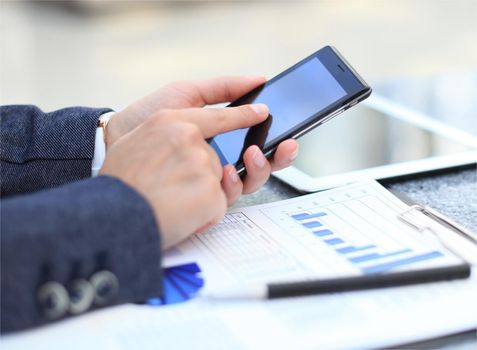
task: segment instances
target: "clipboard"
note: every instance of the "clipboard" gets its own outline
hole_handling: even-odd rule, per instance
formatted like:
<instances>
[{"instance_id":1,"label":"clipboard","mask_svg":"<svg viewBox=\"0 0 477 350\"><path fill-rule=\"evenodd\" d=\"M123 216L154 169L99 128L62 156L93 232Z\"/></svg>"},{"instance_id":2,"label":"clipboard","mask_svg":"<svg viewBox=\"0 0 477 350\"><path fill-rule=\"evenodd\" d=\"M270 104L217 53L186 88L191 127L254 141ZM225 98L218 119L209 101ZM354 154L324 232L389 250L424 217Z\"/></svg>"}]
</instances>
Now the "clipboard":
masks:
<instances>
[{"instance_id":1,"label":"clipboard","mask_svg":"<svg viewBox=\"0 0 477 350\"><path fill-rule=\"evenodd\" d=\"M477 236L473 232L433 209L416 203L401 193L387 190L392 195L409 207L396 214L396 218L417 232L430 235L437 240L439 245L460 260L460 264L438 268L427 268L409 271L385 273L375 273L368 275L353 277L346 277L292 281L266 284L218 290L211 293L201 293L201 296L214 299L269 299L350 291L381 288L392 287L469 278L472 270L472 265L477 265L477 258L471 259L449 243L447 237L442 237L442 233L419 216L421 214L432 220L435 225L444 227L446 232L452 232L471 243L474 250L477 245Z\"/></svg>"},{"instance_id":2,"label":"clipboard","mask_svg":"<svg viewBox=\"0 0 477 350\"><path fill-rule=\"evenodd\" d=\"M470 261L459 252L448 244L445 238L428 225L419 224L418 220L414 220L411 214L414 212L420 213L431 219L438 224L447 228L472 244L477 246L477 234L434 209L430 207L421 205L417 203L412 199L400 192L392 190L388 190L403 202L409 206L409 208L405 210L398 215L398 219L405 223L416 230L423 233L428 232L434 236L445 248L451 251L465 261L471 264L471 265L477 262L473 260Z\"/></svg>"}]
</instances>

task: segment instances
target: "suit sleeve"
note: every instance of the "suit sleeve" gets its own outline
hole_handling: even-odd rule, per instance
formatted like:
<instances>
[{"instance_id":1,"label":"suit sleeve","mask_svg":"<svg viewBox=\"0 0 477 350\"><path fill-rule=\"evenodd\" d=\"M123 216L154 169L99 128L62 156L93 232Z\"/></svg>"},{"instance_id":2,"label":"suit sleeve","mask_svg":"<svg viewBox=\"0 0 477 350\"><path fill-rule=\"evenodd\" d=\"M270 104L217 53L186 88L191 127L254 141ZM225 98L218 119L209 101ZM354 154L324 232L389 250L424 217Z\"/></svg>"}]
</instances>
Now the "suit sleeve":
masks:
<instances>
[{"instance_id":1,"label":"suit sleeve","mask_svg":"<svg viewBox=\"0 0 477 350\"><path fill-rule=\"evenodd\" d=\"M94 143L98 117L111 109L99 108L71 107L48 113L42 112L39 108L29 105L0 106L1 127L0 132L1 146L0 150L1 166L1 197L14 194L27 193L42 189L54 187L91 176L91 164L94 153Z\"/></svg>"},{"instance_id":2,"label":"suit sleeve","mask_svg":"<svg viewBox=\"0 0 477 350\"><path fill-rule=\"evenodd\" d=\"M52 189L2 200L1 213L1 333L29 328L106 306L130 302L139 302L162 295L161 279L159 230L150 206L138 193L117 179L105 176L99 176Z\"/></svg>"}]
</instances>

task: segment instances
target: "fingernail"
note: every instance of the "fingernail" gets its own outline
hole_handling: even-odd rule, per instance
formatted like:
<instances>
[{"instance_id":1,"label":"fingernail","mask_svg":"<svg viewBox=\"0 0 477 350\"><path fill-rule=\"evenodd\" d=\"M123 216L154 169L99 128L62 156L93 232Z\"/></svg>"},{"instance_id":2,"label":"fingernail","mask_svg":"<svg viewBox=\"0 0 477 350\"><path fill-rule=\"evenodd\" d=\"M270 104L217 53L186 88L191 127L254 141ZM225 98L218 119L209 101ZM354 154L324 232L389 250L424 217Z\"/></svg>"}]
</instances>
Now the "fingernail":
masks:
<instances>
[{"instance_id":1,"label":"fingernail","mask_svg":"<svg viewBox=\"0 0 477 350\"><path fill-rule=\"evenodd\" d=\"M239 177L235 169L236 168L234 168L229 171L229 176L231 180L234 184L239 182Z\"/></svg>"},{"instance_id":2,"label":"fingernail","mask_svg":"<svg viewBox=\"0 0 477 350\"><path fill-rule=\"evenodd\" d=\"M266 159L260 150L257 148L253 156L253 161L255 165L259 168L261 168L265 167L267 161Z\"/></svg>"},{"instance_id":3,"label":"fingernail","mask_svg":"<svg viewBox=\"0 0 477 350\"><path fill-rule=\"evenodd\" d=\"M297 158L298 154L298 147L297 147L294 152L290 155L289 160L289 162L292 162Z\"/></svg>"},{"instance_id":4,"label":"fingernail","mask_svg":"<svg viewBox=\"0 0 477 350\"><path fill-rule=\"evenodd\" d=\"M268 109L267 105L263 104L252 104L251 107L258 115L262 115L267 114L268 116Z\"/></svg>"}]
</instances>

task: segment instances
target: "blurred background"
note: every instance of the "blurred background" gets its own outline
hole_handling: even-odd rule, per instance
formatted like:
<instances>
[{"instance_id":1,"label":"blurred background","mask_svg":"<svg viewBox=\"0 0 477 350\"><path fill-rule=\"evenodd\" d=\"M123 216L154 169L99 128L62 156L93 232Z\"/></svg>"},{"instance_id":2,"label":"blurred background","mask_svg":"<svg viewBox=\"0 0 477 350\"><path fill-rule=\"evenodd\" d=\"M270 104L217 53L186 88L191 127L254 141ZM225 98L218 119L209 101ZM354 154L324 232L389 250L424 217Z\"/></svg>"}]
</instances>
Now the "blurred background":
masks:
<instances>
[{"instance_id":1,"label":"blurred background","mask_svg":"<svg viewBox=\"0 0 477 350\"><path fill-rule=\"evenodd\" d=\"M271 77L325 45L332 44L340 50L371 85L404 79L453 74L459 76L477 71L477 0L351 0L307 1L13 1L2 0L0 20L0 104L33 103L46 110L75 105L119 108L170 81L181 79L196 79L225 75L260 74ZM477 93L467 91L465 84L453 84L451 91L462 89L467 100Z\"/></svg>"}]
</instances>

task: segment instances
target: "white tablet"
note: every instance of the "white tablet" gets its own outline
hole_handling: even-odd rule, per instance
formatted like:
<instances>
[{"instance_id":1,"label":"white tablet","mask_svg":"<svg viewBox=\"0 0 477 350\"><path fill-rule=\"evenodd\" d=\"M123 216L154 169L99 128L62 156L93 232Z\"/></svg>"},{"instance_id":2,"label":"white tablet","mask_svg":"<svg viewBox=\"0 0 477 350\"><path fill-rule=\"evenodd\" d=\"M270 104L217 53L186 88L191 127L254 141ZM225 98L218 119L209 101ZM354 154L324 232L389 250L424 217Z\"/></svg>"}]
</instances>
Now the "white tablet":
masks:
<instances>
[{"instance_id":1,"label":"white tablet","mask_svg":"<svg viewBox=\"0 0 477 350\"><path fill-rule=\"evenodd\" d=\"M364 179L382 179L469 164L477 163L477 137L463 131L440 122L435 119L402 106L378 95L373 95L367 100L345 112L341 115L298 139L300 146L299 156L292 167L273 173L276 177L303 192L311 192L325 189Z\"/></svg>"}]
</instances>

